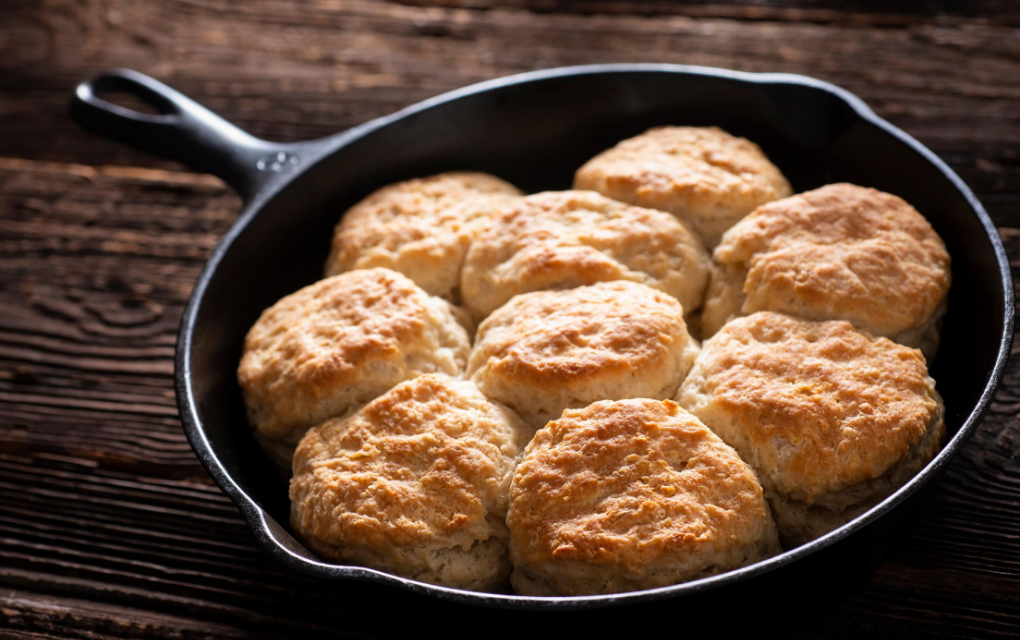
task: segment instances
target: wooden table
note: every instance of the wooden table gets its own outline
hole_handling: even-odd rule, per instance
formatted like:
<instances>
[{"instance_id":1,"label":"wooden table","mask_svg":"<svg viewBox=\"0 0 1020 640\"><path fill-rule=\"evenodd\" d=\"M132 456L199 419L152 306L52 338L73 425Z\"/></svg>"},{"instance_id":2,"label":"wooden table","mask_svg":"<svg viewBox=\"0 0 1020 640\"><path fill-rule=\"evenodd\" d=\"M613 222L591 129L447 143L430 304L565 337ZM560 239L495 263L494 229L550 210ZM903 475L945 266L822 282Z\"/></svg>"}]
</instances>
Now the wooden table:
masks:
<instances>
[{"instance_id":1,"label":"wooden table","mask_svg":"<svg viewBox=\"0 0 1020 640\"><path fill-rule=\"evenodd\" d=\"M934 150L975 190L996 222L1012 258L1020 260L1020 3L995 0L968 2L733 2L714 0L677 4L646 0L445 0L438 2L223 0L3 0L0 8L0 435L0 635L39 638L304 636L350 629L374 630L345 605L344 588L292 574L258 549L235 509L199 466L180 429L172 387L172 358L179 315L205 258L239 212L240 200L212 177L84 132L65 115L68 98L76 82L103 69L127 66L158 77L259 136L280 140L310 139L333 133L435 94L481 80L533 69L588 62L653 61L808 74L842 85ZM1020 359L1010 369L989 417L952 466L932 507L877 573L787 631L806 637L994 636L1020 634Z\"/></svg>"}]
</instances>

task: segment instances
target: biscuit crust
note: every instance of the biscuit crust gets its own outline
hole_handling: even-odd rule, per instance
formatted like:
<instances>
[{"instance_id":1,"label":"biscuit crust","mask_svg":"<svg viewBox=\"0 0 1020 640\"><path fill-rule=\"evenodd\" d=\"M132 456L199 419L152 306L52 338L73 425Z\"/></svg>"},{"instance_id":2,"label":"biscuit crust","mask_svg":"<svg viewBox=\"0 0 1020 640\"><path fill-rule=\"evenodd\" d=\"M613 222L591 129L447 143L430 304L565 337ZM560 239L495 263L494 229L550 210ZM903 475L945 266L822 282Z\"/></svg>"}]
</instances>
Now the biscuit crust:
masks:
<instances>
[{"instance_id":1,"label":"biscuit crust","mask_svg":"<svg viewBox=\"0 0 1020 640\"><path fill-rule=\"evenodd\" d=\"M511 580L519 593L539 595L575 595L609 593L659 587L729 570L769 557L780 549L762 488L750 467L728 446L696 418L670 401L633 400L601 401L579 410L569 410L536 433L514 475L507 521L511 533L510 555L515 568Z\"/></svg>"},{"instance_id":2,"label":"biscuit crust","mask_svg":"<svg viewBox=\"0 0 1020 640\"><path fill-rule=\"evenodd\" d=\"M574 184L575 189L590 189L619 201L669 212L690 224L710 250L717 245L723 232L760 205L792 194L791 186L776 166L772 164L756 144L715 127L684 127L668 126L655 128L620 143L590 160L576 172Z\"/></svg>"},{"instance_id":3,"label":"biscuit crust","mask_svg":"<svg viewBox=\"0 0 1020 640\"><path fill-rule=\"evenodd\" d=\"M933 390L938 406L936 416L921 439L910 448L905 458L877 478L850 486L843 490L828 494L810 504L768 491L766 496L773 510L784 544L788 547L798 546L823 535L861 515L889 496L923 469L940 450L946 433L943 402L939 394Z\"/></svg>"},{"instance_id":4,"label":"biscuit crust","mask_svg":"<svg viewBox=\"0 0 1020 640\"><path fill-rule=\"evenodd\" d=\"M476 318L483 318L518 294L539 290L564 289L606 281L627 280L642 283L664 291L678 299L687 312L700 306L707 284L710 259L700 240L687 226L664 212L624 204L590 191L542 192L516 200L471 244L460 280L464 301Z\"/></svg>"},{"instance_id":5,"label":"biscuit crust","mask_svg":"<svg viewBox=\"0 0 1020 640\"><path fill-rule=\"evenodd\" d=\"M707 342L677 394L677 403L694 414L735 449L756 471L768 495L809 507L820 505L838 513L900 486L875 481L912 456L922 467L938 450L940 436L923 444L932 431L944 430L941 403L921 353L883 338L875 338L855 330L850 323L841 321L812 322L770 312L760 312L732 321ZM784 536L784 518L779 518L780 532ZM897 479L902 484L909 475Z\"/></svg>"},{"instance_id":6,"label":"biscuit crust","mask_svg":"<svg viewBox=\"0 0 1020 640\"><path fill-rule=\"evenodd\" d=\"M926 357L933 358L938 334L936 324L945 312L945 300L951 283L950 258L943 242L922 215L897 196L849 184L835 184L762 206L727 232L712 256L715 263L703 317L703 336L711 336L730 318L768 309L812 320L844 319L876 335L902 340L910 347L926 346Z\"/></svg>"},{"instance_id":7,"label":"biscuit crust","mask_svg":"<svg viewBox=\"0 0 1020 640\"><path fill-rule=\"evenodd\" d=\"M430 373L401 384L347 417L330 420L309 430L297 448L290 488L292 527L316 554L331 560L361 564L435 584L475 590L493 589L506 579L510 569L505 549L508 535L503 521L508 508L508 497L512 474L533 431L510 410L486 399L472 383Z\"/></svg>"},{"instance_id":8,"label":"biscuit crust","mask_svg":"<svg viewBox=\"0 0 1020 640\"><path fill-rule=\"evenodd\" d=\"M644 285L625 281L614 281L563 291L545 291L519 295L491 315L479 328L466 372L485 394L514 408L537 429L569 407L582 407L599 400L641 397L659 399L671 398L691 366L698 349L697 342L688 334L681 306L674 298Z\"/></svg>"},{"instance_id":9,"label":"biscuit crust","mask_svg":"<svg viewBox=\"0 0 1020 640\"><path fill-rule=\"evenodd\" d=\"M369 401L403 381L425 373L440 372L455 376L463 372L470 349L470 339L446 301L428 295L403 275L387 269L356 270L320 281L284 298L265 311L247 334L237 377L244 394L249 419L261 444L276 461L289 470L294 447L308 427Z\"/></svg>"},{"instance_id":10,"label":"biscuit crust","mask_svg":"<svg viewBox=\"0 0 1020 640\"><path fill-rule=\"evenodd\" d=\"M507 201L521 193L517 188L494 176L476 172L447 172L424 178L414 179L383 187L349 209L336 227L324 273L329 276L356 269L385 267L406 275L428 293L457 302L461 266L471 241Z\"/></svg>"}]
</instances>

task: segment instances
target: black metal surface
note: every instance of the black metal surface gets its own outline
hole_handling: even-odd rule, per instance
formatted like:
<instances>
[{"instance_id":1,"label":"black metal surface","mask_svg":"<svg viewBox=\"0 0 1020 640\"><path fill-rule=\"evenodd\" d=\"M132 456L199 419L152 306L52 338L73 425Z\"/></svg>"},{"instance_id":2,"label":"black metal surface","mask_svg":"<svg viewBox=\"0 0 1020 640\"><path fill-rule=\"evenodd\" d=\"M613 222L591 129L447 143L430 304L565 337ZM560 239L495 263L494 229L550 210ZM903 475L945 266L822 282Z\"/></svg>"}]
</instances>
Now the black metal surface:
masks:
<instances>
[{"instance_id":1,"label":"black metal surface","mask_svg":"<svg viewBox=\"0 0 1020 640\"><path fill-rule=\"evenodd\" d=\"M77 86L71 106L72 116L82 125L111 137L186 163L196 168L217 175L233 187L246 201L280 177L296 168L302 155L306 154L311 143L287 144L269 142L253 137L182 94L150 77L132 70L120 69L106 72ZM157 113L141 113L104 100L97 94L119 92L130 94L150 105Z\"/></svg>"},{"instance_id":2,"label":"black metal surface","mask_svg":"<svg viewBox=\"0 0 1020 640\"><path fill-rule=\"evenodd\" d=\"M685 606L719 605L737 598L811 591L818 581L861 574L876 566L902 524L913 517L945 467L976 428L990 405L1008 358L1013 328L1013 291L1008 262L994 226L971 191L930 150L875 115L863 102L842 89L810 78L781 74L756 74L669 65L604 65L547 70L491 81L446 94L340 134L307 144L281 145L254 139L173 90L135 72L117 71L78 87L71 112L85 126L188 162L219 175L246 197L246 210L216 248L197 283L183 317L177 347L175 381L182 424L197 455L216 482L235 501L263 547L295 569L325 578L352 579L397 586L426 598L419 603L464 603L534 611L592 610L622 604L646 607L682 598ZM396 180L453 169L487 170L529 191L569 188L573 171L598 151L656 124L716 125L759 143L799 192L841 180L874 187L903 197L925 215L945 241L953 259L954 280L940 353L931 370L946 403L949 438L942 452L916 477L872 510L823 538L755 565L717 576L661 589L606 596L547 598L474 593L429 585L361 567L333 565L316 559L288 533L286 487L252 439L235 377L243 337L260 312L276 300L319 278L333 228L341 212L372 190ZM155 104L166 116L145 116L97 99L95 90L127 89ZM401 604L411 607L416 596L408 595ZM361 595L377 593L364 584Z\"/></svg>"}]
</instances>

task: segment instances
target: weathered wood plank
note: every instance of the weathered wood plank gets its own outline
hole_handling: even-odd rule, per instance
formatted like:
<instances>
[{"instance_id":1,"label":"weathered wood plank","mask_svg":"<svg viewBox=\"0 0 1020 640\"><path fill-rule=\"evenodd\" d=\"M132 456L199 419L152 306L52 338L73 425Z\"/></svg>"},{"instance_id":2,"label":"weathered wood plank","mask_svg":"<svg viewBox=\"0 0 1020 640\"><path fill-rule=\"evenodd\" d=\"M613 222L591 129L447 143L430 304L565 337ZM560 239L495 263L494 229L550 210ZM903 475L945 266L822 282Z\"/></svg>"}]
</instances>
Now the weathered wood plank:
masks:
<instances>
[{"instance_id":1,"label":"weathered wood plank","mask_svg":"<svg viewBox=\"0 0 1020 640\"><path fill-rule=\"evenodd\" d=\"M467 2L469 8L405 6L382 2L319 3L313 8L288 0L243 3L121 0L84 3L52 0L17 4L0 15L10 24L0 44L14 55L0 59L0 91L5 96L0 127L2 155L95 164L175 166L114 143L81 135L63 115L71 86L85 76L110 67L129 66L159 77L258 135L281 140L311 139L333 133L432 95L476 81L537 68L594 62L639 61L690 63L750 70L804 73L829 80L858 93L880 113L930 145L986 197L988 208L1004 223L1020 226L1020 160L1014 150L1020 141L1020 113L1012 107L1020 89L1010 78L1020 77L1020 50L1008 3L990 3L991 18L968 19L979 12L956 2L949 9L895 4L910 20L876 29L852 9L828 10L830 19L804 23L805 15L784 22L771 13L821 11L819 2L805 2L791 9L769 2L742 8L733 3L643 3L630 14L624 1L596 4L592 12L579 13L578 3L497 3ZM767 17L734 21L733 11ZM32 132L44 128L50 133L43 140ZM890 11L876 7L873 15L888 16Z\"/></svg>"},{"instance_id":2,"label":"weathered wood plank","mask_svg":"<svg viewBox=\"0 0 1020 640\"><path fill-rule=\"evenodd\" d=\"M945 158L986 203L1020 274L1020 56L1019 3L993 0L970 3L824 3L819 0L669 3L646 0L546 1L340 2L177 0L155 3L138 0L15 0L0 4L0 266L0 636L48 638L315 636L341 630L380 632L358 614L356 595L370 587L322 584L286 570L258 549L231 502L212 484L187 445L177 420L172 389L172 357L178 319L203 261L236 216L241 202L217 180L79 130L65 117L68 95L75 82L102 69L127 65L159 77L257 134L282 141L324 136L472 81L548 66L607 61L662 61L805 73L845 85ZM795 637L1009 636L1020 626L1020 365L1013 363L988 419L949 470L933 505L875 576L788 632Z\"/></svg>"}]
</instances>

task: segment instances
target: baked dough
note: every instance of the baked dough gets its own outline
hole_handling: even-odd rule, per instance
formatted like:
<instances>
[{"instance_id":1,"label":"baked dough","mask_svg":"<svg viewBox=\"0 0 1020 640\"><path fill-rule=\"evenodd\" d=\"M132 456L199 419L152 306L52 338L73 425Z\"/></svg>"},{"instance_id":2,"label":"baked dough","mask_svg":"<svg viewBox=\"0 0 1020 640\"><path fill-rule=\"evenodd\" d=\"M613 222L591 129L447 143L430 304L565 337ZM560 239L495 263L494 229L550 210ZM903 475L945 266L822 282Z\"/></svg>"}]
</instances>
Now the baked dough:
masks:
<instances>
[{"instance_id":1,"label":"baked dough","mask_svg":"<svg viewBox=\"0 0 1020 640\"><path fill-rule=\"evenodd\" d=\"M484 318L518 294L539 290L562 289L614 280L627 280L642 283L663 291L678 299L688 313L700 306L707 286L710 258L697 236L685 225L666 213L620 203L590 191L542 192L515 200L471 245L460 281L465 303L477 319Z\"/></svg>"},{"instance_id":2,"label":"baked dough","mask_svg":"<svg viewBox=\"0 0 1020 640\"><path fill-rule=\"evenodd\" d=\"M727 232L713 254L714 268L702 319L704 338L712 335L729 319L757 311L775 311L813 320L843 319L876 335L921 349L930 362L938 348L940 322L946 310L946 300L951 281L950 258L944 244L928 222L911 206L892 194L849 184L834 184L762 206Z\"/></svg>"},{"instance_id":3,"label":"baked dough","mask_svg":"<svg viewBox=\"0 0 1020 640\"><path fill-rule=\"evenodd\" d=\"M489 401L470 383L431 373L400 384L348 417L330 420L309 430L297 447L290 489L292 526L304 543L324 559L364 565L430 583L471 590L490 590L505 581L510 569L506 548L508 533L504 523L512 474L533 431L507 408Z\"/></svg>"},{"instance_id":4,"label":"baked dough","mask_svg":"<svg viewBox=\"0 0 1020 640\"><path fill-rule=\"evenodd\" d=\"M507 201L521 192L517 188L491 175L474 172L448 172L424 178L414 179L383 187L346 211L336 228L325 270L327 276L355 269L385 267L406 275L427 292L457 302L459 298L460 270L469 245L480 230L489 226L490 221Z\"/></svg>"},{"instance_id":5,"label":"baked dough","mask_svg":"<svg viewBox=\"0 0 1020 640\"><path fill-rule=\"evenodd\" d=\"M800 544L837 527L881 501L919 471L938 451L945 432L943 404L920 351L857 331L848 321L812 322L770 312L761 312L733 320L705 344L677 395L677 402L704 422L755 469L775 512L780 535L787 544Z\"/></svg>"},{"instance_id":6,"label":"baked dough","mask_svg":"<svg viewBox=\"0 0 1020 640\"><path fill-rule=\"evenodd\" d=\"M790 185L776 166L772 164L756 144L715 127L686 127L668 126L655 128L620 143L590 160L575 173L574 188L594 190L616 200L669 212L690 224L709 249L715 247L726 230L761 204L789 196L792 192Z\"/></svg>"},{"instance_id":7,"label":"baked dough","mask_svg":"<svg viewBox=\"0 0 1020 640\"><path fill-rule=\"evenodd\" d=\"M433 371L456 376L462 373L470 350L470 339L445 300L428 295L407 278L386 268L353 271L324 279L280 300L262 314L247 335L237 376L243 392L250 423L254 425L257 440L278 464L288 471L295 446L308 427L343 413L380 395L402 381Z\"/></svg>"},{"instance_id":8,"label":"baked dough","mask_svg":"<svg viewBox=\"0 0 1020 640\"><path fill-rule=\"evenodd\" d=\"M671 398L691 366L699 345L687 332L681 305L672 297L644 285L625 281L614 281L563 291L545 291L519 295L491 315L479 328L467 372L485 394L512 407L537 428L558 417L566 407L583 407L598 400L642 397L657 399Z\"/></svg>"},{"instance_id":9,"label":"baked dough","mask_svg":"<svg viewBox=\"0 0 1020 640\"><path fill-rule=\"evenodd\" d=\"M618 592L662 587L731 570L767 558L779 551L777 535L763 491L751 468L727 445L696 418L671 401L633 400L597 402L583 409L569 411L537 432L514 476L507 520L511 535L510 556L515 568L511 578L516 592L527 595L581 595Z\"/></svg>"}]
</instances>

